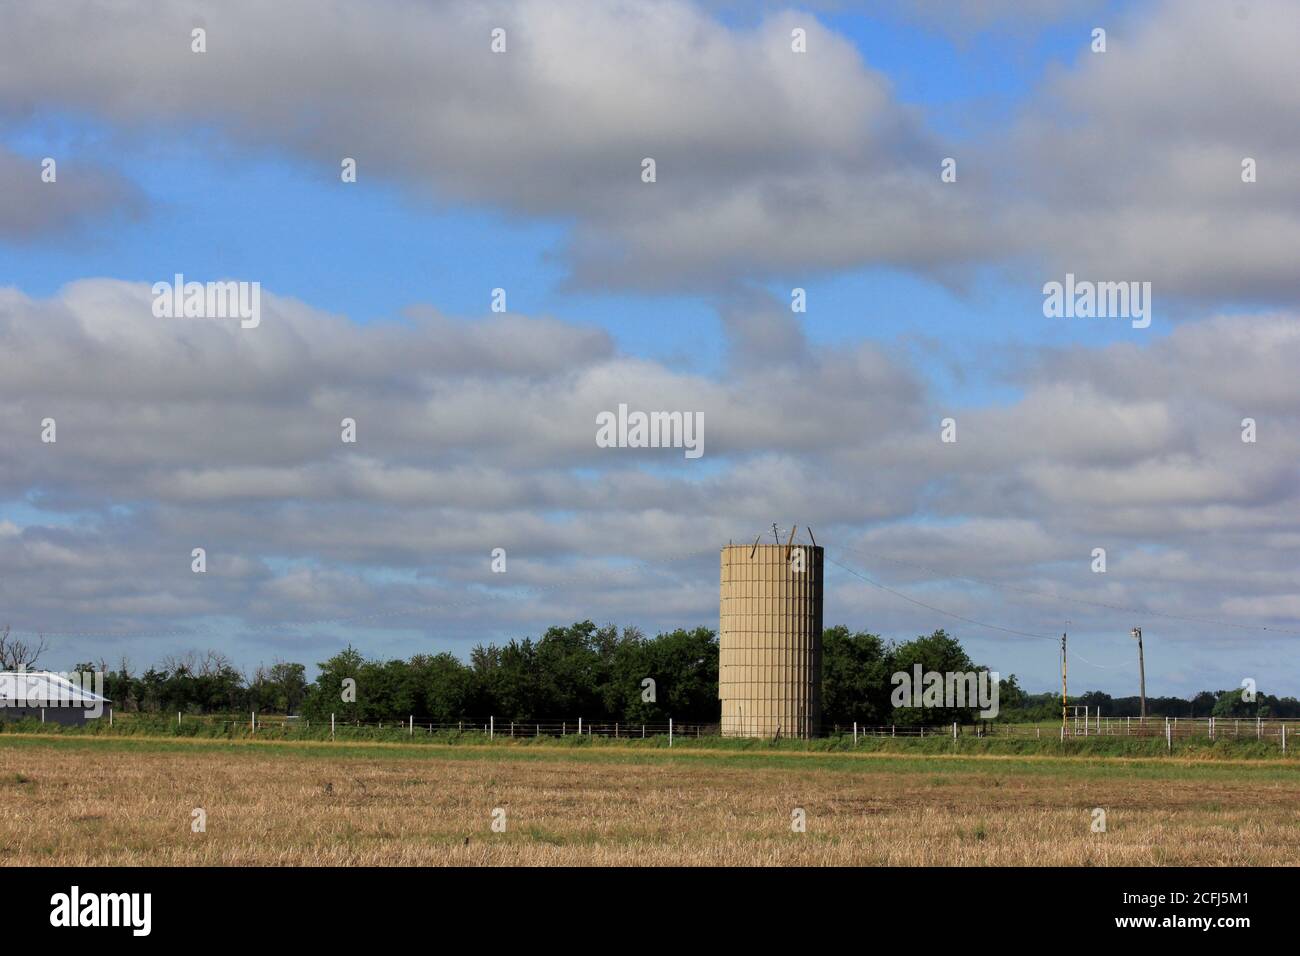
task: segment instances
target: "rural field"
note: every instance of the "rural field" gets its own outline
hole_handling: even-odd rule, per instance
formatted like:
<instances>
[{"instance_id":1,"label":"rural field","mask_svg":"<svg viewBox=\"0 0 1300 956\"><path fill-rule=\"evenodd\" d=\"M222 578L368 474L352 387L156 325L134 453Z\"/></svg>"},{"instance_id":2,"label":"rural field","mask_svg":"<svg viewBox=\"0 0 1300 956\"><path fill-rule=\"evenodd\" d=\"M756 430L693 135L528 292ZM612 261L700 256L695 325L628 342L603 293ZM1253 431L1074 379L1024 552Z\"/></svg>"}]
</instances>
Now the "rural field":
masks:
<instances>
[{"instance_id":1,"label":"rural field","mask_svg":"<svg viewBox=\"0 0 1300 956\"><path fill-rule=\"evenodd\" d=\"M1300 769L1295 760L1210 758L909 753L904 750L865 753L732 750L700 746L672 751L628 746L348 743L0 734L0 854L7 865L1091 865L1300 865ZM1106 832L1093 832L1094 807L1106 810ZM791 828L796 807L804 810L805 833ZM192 829L198 809L205 813L205 832Z\"/></svg>"}]
</instances>

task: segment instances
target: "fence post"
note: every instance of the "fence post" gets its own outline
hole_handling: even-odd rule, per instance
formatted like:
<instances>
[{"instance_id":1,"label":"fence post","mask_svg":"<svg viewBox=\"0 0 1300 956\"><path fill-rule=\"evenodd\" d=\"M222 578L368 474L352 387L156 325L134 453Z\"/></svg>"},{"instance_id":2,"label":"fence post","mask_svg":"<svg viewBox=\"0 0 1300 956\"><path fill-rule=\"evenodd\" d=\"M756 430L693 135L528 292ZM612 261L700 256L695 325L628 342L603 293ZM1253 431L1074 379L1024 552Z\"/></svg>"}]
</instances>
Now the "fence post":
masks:
<instances>
[{"instance_id":1,"label":"fence post","mask_svg":"<svg viewBox=\"0 0 1300 956\"><path fill-rule=\"evenodd\" d=\"M489 734L490 740L494 738L494 716L490 716L489 730Z\"/></svg>"},{"instance_id":2,"label":"fence post","mask_svg":"<svg viewBox=\"0 0 1300 956\"><path fill-rule=\"evenodd\" d=\"M250 718L250 724L251 732L254 733L256 732L256 711L252 710Z\"/></svg>"},{"instance_id":3,"label":"fence post","mask_svg":"<svg viewBox=\"0 0 1300 956\"><path fill-rule=\"evenodd\" d=\"M1065 730L1065 725L1063 721L1060 733L1060 740L1063 745L1064 740Z\"/></svg>"},{"instance_id":4,"label":"fence post","mask_svg":"<svg viewBox=\"0 0 1300 956\"><path fill-rule=\"evenodd\" d=\"M618 739L619 733L619 722L616 721L615 728L615 739Z\"/></svg>"},{"instance_id":5,"label":"fence post","mask_svg":"<svg viewBox=\"0 0 1300 956\"><path fill-rule=\"evenodd\" d=\"M582 733L582 719L583 718L579 717L578 722L578 734L581 735Z\"/></svg>"},{"instance_id":6,"label":"fence post","mask_svg":"<svg viewBox=\"0 0 1300 956\"><path fill-rule=\"evenodd\" d=\"M1167 749L1172 752L1172 737L1171 724L1167 721L1166 727L1167 737Z\"/></svg>"},{"instance_id":7,"label":"fence post","mask_svg":"<svg viewBox=\"0 0 1300 956\"><path fill-rule=\"evenodd\" d=\"M857 724L856 720L853 724L853 735L854 745L856 746L858 741Z\"/></svg>"},{"instance_id":8,"label":"fence post","mask_svg":"<svg viewBox=\"0 0 1300 956\"><path fill-rule=\"evenodd\" d=\"M109 709L109 721L110 729L113 725L113 709L111 706Z\"/></svg>"},{"instance_id":9,"label":"fence post","mask_svg":"<svg viewBox=\"0 0 1300 956\"><path fill-rule=\"evenodd\" d=\"M953 737L954 741L957 740L958 730L958 726L956 721L954 721L953 726Z\"/></svg>"},{"instance_id":10,"label":"fence post","mask_svg":"<svg viewBox=\"0 0 1300 956\"><path fill-rule=\"evenodd\" d=\"M1261 739L1262 735L1262 730L1260 718L1257 714L1257 739Z\"/></svg>"},{"instance_id":11,"label":"fence post","mask_svg":"<svg viewBox=\"0 0 1300 956\"><path fill-rule=\"evenodd\" d=\"M669 726L669 746L672 747L673 743L673 721L670 717L668 722Z\"/></svg>"},{"instance_id":12,"label":"fence post","mask_svg":"<svg viewBox=\"0 0 1300 956\"><path fill-rule=\"evenodd\" d=\"M891 737L892 737L896 736L895 727L895 725L891 724Z\"/></svg>"},{"instance_id":13,"label":"fence post","mask_svg":"<svg viewBox=\"0 0 1300 956\"><path fill-rule=\"evenodd\" d=\"M408 715L408 736L413 736L413 715Z\"/></svg>"},{"instance_id":14,"label":"fence post","mask_svg":"<svg viewBox=\"0 0 1300 956\"><path fill-rule=\"evenodd\" d=\"M513 738L514 733L513 735L514 722L512 720L510 723L510 737Z\"/></svg>"},{"instance_id":15,"label":"fence post","mask_svg":"<svg viewBox=\"0 0 1300 956\"><path fill-rule=\"evenodd\" d=\"M641 736L643 740L646 736L645 731L645 726L644 722L641 726Z\"/></svg>"},{"instance_id":16,"label":"fence post","mask_svg":"<svg viewBox=\"0 0 1300 956\"><path fill-rule=\"evenodd\" d=\"M331 740L335 740L335 714L333 711L331 714Z\"/></svg>"},{"instance_id":17,"label":"fence post","mask_svg":"<svg viewBox=\"0 0 1300 956\"><path fill-rule=\"evenodd\" d=\"M1282 752L1285 753L1286 751L1286 727L1285 723L1281 723L1281 740Z\"/></svg>"}]
</instances>

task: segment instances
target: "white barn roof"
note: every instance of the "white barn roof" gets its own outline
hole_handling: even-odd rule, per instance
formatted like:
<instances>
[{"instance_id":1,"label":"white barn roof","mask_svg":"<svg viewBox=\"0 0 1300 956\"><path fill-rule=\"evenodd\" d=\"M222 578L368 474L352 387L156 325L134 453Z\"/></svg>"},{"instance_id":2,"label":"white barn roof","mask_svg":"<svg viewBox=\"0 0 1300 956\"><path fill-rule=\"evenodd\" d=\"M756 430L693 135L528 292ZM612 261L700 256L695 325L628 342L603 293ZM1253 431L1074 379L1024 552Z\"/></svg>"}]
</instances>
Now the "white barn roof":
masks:
<instances>
[{"instance_id":1,"label":"white barn roof","mask_svg":"<svg viewBox=\"0 0 1300 956\"><path fill-rule=\"evenodd\" d=\"M109 699L83 687L64 676L53 672L29 671L0 671L0 706L80 706L101 703L110 703Z\"/></svg>"}]
</instances>

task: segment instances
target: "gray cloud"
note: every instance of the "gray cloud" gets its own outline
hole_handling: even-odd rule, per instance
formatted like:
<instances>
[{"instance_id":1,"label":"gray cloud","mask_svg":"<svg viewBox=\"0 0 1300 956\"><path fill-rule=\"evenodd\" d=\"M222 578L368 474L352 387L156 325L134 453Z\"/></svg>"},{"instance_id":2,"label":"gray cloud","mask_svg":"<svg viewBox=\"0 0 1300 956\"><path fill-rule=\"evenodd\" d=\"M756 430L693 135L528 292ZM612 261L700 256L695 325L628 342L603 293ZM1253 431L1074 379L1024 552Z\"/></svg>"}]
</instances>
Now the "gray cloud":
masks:
<instances>
[{"instance_id":1,"label":"gray cloud","mask_svg":"<svg viewBox=\"0 0 1300 956\"><path fill-rule=\"evenodd\" d=\"M394 178L435 201L482 203L523 215L574 223L567 252L576 282L585 286L712 287L733 277L886 263L926 271L974 260L989 251L974 208L938 182L938 162L947 153L917 115L896 102L886 78L862 62L854 47L806 13L776 12L752 25L731 29L687 2L520 2L424 4L387 0L361 8L343 0L156 5L140 0L108 6L20 6L9 11L0 49L0 109L73 109L131 128L215 126L246 148L289 149L333 179L343 156L357 158L362 178ZM190 30L201 23L208 31L208 53L190 53ZM488 36L495 26L507 30L508 53L492 55ZM809 53L791 53L791 30L807 30ZM656 159L658 182L641 182L641 161Z\"/></svg>"},{"instance_id":2,"label":"gray cloud","mask_svg":"<svg viewBox=\"0 0 1300 956\"><path fill-rule=\"evenodd\" d=\"M810 524L839 559L955 613L1036 630L1058 627L1062 603L954 579L970 575L1060 596L1078 625L1114 629L1130 616L1065 598L1284 626L1300 590L1295 558L1300 536L1294 463L1300 450L1300 403L1286 390L1300 353L1300 316L1228 316L1184 325L1149 344L1027 352L1018 363L1019 401L970 409L940 407L903 355L866 342L830 350L812 344L762 296L724 302L720 317L733 349L725 371L711 378L620 355L602 334L549 318L453 319L426 308L405 324L359 326L265 291L262 326L242 331L236 321L154 319L147 286L85 279L47 300L0 291L0 498L42 510L0 523L0 604L17 628L112 634L113 638L57 637L65 653L221 644L243 655L312 654L361 633L369 646L397 649L510 633L574 615L664 624L708 622L716 612L716 545L758 533L774 519ZM618 404L705 412L706 457L594 447L595 413ZM887 629L951 623L841 573L829 611ZM505 580L487 573L490 549L506 547L512 568ZM1107 547L1111 566L1104 579L1087 571L1092 547ZM1172 637L1223 637L1224 631L1187 623ZM957 418L958 443L939 442L939 417ZM358 419L358 445L339 442L341 417ZM190 573L190 548L208 550L209 574ZM1257 417L1259 442L1240 442L1240 418ZM58 444L41 444L39 421L57 418ZM762 315L756 342L741 315ZM882 556L925 564L925 572Z\"/></svg>"},{"instance_id":3,"label":"gray cloud","mask_svg":"<svg viewBox=\"0 0 1300 956\"><path fill-rule=\"evenodd\" d=\"M214 126L244 149L288 150L332 180L344 155L358 159L362 177L398 181L432 202L477 204L572 226L562 251L576 285L659 290L726 287L737 278L788 278L881 265L918 272L959 288L972 266L1003 262L1034 285L1063 274L1153 281L1164 319L1179 314L1178 300L1282 302L1299 292L1291 250L1300 238L1300 72L1288 43L1300 24L1300 9L1283 0L1230 4L1209 0L1162 0L1106 16L1109 52L1090 54L1083 34L1075 62L1054 68L1012 126L990 130L984 142L943 142L851 45L804 12L781 11L732 27L687 2L518 2L422 4L385 0L362 11L346 2L174 4L163 10L142 0L101 7L19 6L0 40L0 110L73 109L128 129ZM1023 4L943 4L944 21L968 26L1023 18ZM1035 23L1081 14L1096 5L1063 1L1034 7ZM189 30L197 23L209 30L209 53L189 53ZM959 159L959 184L941 184L938 163L947 155ZM1239 164L1248 155L1259 163L1259 182L1242 184ZM808 30L809 53L790 53L790 30ZM642 184L640 162L649 155L657 161L658 182ZM508 53L489 52L489 32L507 29ZM916 16L937 16L938 5L921 6Z\"/></svg>"},{"instance_id":4,"label":"gray cloud","mask_svg":"<svg viewBox=\"0 0 1300 956\"><path fill-rule=\"evenodd\" d=\"M1300 30L1300 6L1280 0L1232 4L1205 0L1164 0L1107 20L1108 52L1094 55L1081 37L1079 61L1050 75L1012 137L991 147L988 159L1013 177L1014 188L1001 188L1009 212L1002 228L1031 237L1047 271L1041 282L1072 271L1082 278L1150 280L1168 319L1170 302L1189 299L1219 302L1294 302L1300 286L1293 252L1300 238L1300 71L1292 40ZM1249 157L1257 162L1258 182L1242 183L1242 160Z\"/></svg>"},{"instance_id":5,"label":"gray cloud","mask_svg":"<svg viewBox=\"0 0 1300 956\"><path fill-rule=\"evenodd\" d=\"M113 216L140 217L145 204L137 190L120 175L96 166L87 166L65 157L54 155L56 175L55 182L42 182L42 157L35 158L19 155L0 143L0 241L19 241L45 238L71 231L92 221Z\"/></svg>"}]
</instances>

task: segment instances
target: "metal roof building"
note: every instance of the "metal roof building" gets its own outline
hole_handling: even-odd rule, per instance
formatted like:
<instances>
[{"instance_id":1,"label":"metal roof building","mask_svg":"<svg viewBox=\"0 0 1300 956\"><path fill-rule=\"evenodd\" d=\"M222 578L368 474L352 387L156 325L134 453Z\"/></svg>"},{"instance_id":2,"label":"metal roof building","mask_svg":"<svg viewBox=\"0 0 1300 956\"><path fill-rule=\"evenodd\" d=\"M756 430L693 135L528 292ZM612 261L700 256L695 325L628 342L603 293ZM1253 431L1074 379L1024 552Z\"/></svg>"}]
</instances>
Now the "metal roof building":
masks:
<instances>
[{"instance_id":1,"label":"metal roof building","mask_svg":"<svg viewBox=\"0 0 1300 956\"><path fill-rule=\"evenodd\" d=\"M13 721L29 718L66 725L78 725L102 716L109 710L110 700L62 674L44 671L0 671L0 721Z\"/></svg>"}]
</instances>

